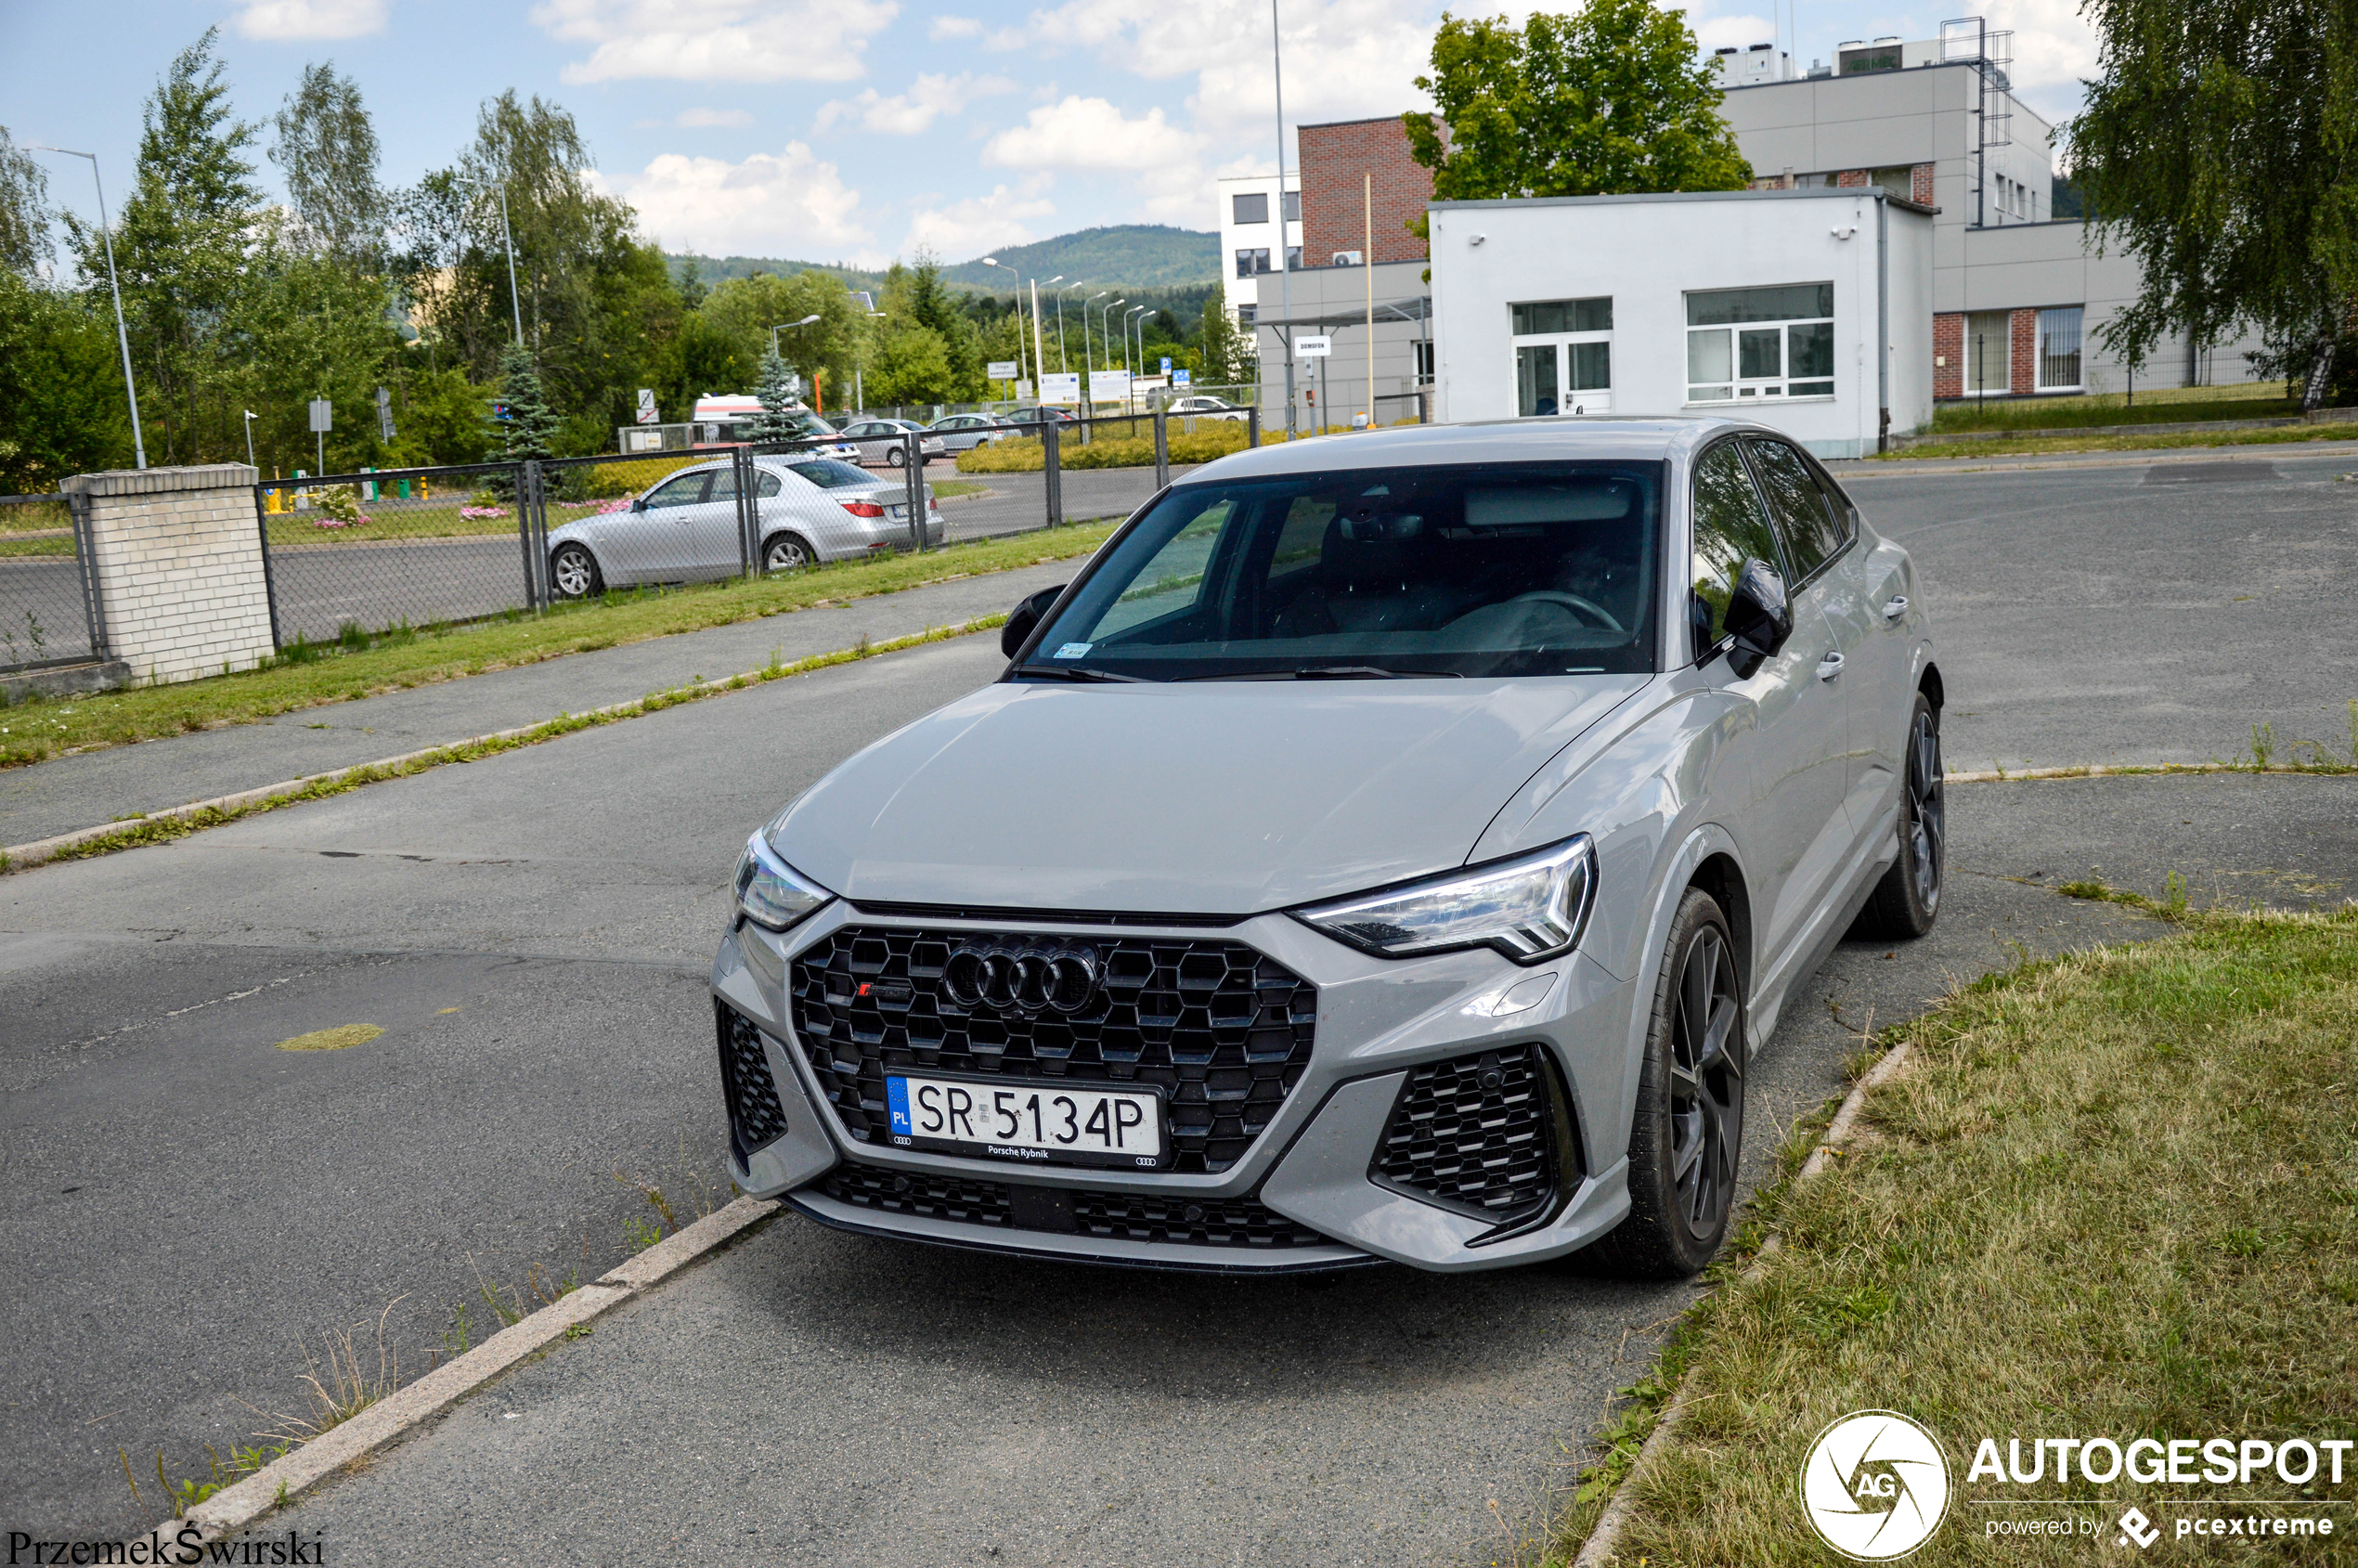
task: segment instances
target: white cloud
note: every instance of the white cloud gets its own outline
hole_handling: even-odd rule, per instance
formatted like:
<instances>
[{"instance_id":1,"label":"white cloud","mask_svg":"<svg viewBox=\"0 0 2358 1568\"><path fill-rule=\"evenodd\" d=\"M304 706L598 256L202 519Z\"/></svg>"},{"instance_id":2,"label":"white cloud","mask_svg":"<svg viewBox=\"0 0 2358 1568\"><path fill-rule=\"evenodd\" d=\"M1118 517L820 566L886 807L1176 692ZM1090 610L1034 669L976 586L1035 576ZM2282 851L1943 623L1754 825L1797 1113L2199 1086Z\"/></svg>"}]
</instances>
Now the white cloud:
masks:
<instances>
[{"instance_id":1,"label":"white cloud","mask_svg":"<svg viewBox=\"0 0 2358 1568\"><path fill-rule=\"evenodd\" d=\"M249 0L231 23L238 32L249 38L271 40L307 40L349 38L382 31L387 19L387 0Z\"/></svg>"},{"instance_id":2,"label":"white cloud","mask_svg":"<svg viewBox=\"0 0 2358 1568\"><path fill-rule=\"evenodd\" d=\"M1790 38L1781 38L1779 24L1770 19L1747 14L1699 18L1690 11L1685 18L1705 51L1730 45L1743 50L1756 43L1783 42L1788 49L1792 46Z\"/></svg>"},{"instance_id":3,"label":"white cloud","mask_svg":"<svg viewBox=\"0 0 2358 1568\"><path fill-rule=\"evenodd\" d=\"M986 164L1031 169L1148 170L1196 158L1202 137L1170 123L1160 106L1134 120L1105 98L1068 96L1057 102L1030 110L1025 123L998 133L986 144L981 158Z\"/></svg>"},{"instance_id":4,"label":"white cloud","mask_svg":"<svg viewBox=\"0 0 2358 1568\"><path fill-rule=\"evenodd\" d=\"M875 263L885 259L874 248L872 232L860 221L861 193L844 185L836 166L817 157L807 145L797 140L776 154L755 154L739 162L672 153L659 155L636 175L601 176L598 184L626 198L637 211L643 230L668 249L713 254L738 253Z\"/></svg>"},{"instance_id":5,"label":"white cloud","mask_svg":"<svg viewBox=\"0 0 2358 1568\"><path fill-rule=\"evenodd\" d=\"M755 118L750 112L740 110L719 110L699 107L686 110L679 114L673 123L681 128L738 128L750 126L755 123Z\"/></svg>"},{"instance_id":6,"label":"white cloud","mask_svg":"<svg viewBox=\"0 0 2358 1568\"><path fill-rule=\"evenodd\" d=\"M977 19L955 16L942 16L935 19L928 30L928 39L939 42L978 37L985 32L985 25Z\"/></svg>"},{"instance_id":7,"label":"white cloud","mask_svg":"<svg viewBox=\"0 0 2358 1568\"><path fill-rule=\"evenodd\" d=\"M595 45L588 58L566 64L562 79L577 84L642 77L706 81L852 80L864 75L866 42L890 23L900 8L894 0L546 0L530 13L535 23L559 40Z\"/></svg>"},{"instance_id":8,"label":"white cloud","mask_svg":"<svg viewBox=\"0 0 2358 1568\"><path fill-rule=\"evenodd\" d=\"M837 122L856 118L862 128L874 134L906 136L923 134L939 116L958 114L975 98L1017 91L1017 84L997 76L976 77L964 71L953 77L937 73L921 73L905 92L887 97L869 87L850 100L836 100L823 106L816 116L815 126L823 131Z\"/></svg>"},{"instance_id":9,"label":"white cloud","mask_svg":"<svg viewBox=\"0 0 2358 1568\"><path fill-rule=\"evenodd\" d=\"M1017 189L1001 183L988 196L969 198L944 206L922 210L913 216L903 243L903 254L913 254L921 246L952 261L967 259L998 247L1024 243L1040 237L1033 221L1054 217L1056 207L1043 194L1054 177L1043 174L1026 179Z\"/></svg>"},{"instance_id":10,"label":"white cloud","mask_svg":"<svg viewBox=\"0 0 2358 1568\"><path fill-rule=\"evenodd\" d=\"M2074 0L1985 0L1983 10L1992 27L2012 29L2014 61L2008 74L2016 93L2031 98L2049 112L2074 112L2081 96L2078 83L2097 73L2097 40Z\"/></svg>"}]
</instances>

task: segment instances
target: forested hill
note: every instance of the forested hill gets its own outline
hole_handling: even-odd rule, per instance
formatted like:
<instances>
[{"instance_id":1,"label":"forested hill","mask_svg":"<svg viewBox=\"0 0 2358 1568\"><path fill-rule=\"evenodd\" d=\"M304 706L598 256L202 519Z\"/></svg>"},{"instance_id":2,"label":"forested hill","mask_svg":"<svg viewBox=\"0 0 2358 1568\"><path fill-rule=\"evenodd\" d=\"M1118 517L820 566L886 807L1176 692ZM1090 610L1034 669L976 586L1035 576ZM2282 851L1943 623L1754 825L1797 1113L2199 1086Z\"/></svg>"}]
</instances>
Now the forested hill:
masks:
<instances>
[{"instance_id":1,"label":"forested hill","mask_svg":"<svg viewBox=\"0 0 2358 1568\"><path fill-rule=\"evenodd\" d=\"M978 258L942 268L944 282L992 292L1007 291L1010 279L1057 277L1117 287L1174 287L1209 282L1219 278L1216 234L1161 226L1130 225L1088 229L992 253L1003 266L987 266ZM728 279L769 273L784 277L813 269L834 274L857 290L880 288L884 275L843 265L778 258L671 255L667 257L675 277L683 276L691 261L706 287Z\"/></svg>"}]
</instances>

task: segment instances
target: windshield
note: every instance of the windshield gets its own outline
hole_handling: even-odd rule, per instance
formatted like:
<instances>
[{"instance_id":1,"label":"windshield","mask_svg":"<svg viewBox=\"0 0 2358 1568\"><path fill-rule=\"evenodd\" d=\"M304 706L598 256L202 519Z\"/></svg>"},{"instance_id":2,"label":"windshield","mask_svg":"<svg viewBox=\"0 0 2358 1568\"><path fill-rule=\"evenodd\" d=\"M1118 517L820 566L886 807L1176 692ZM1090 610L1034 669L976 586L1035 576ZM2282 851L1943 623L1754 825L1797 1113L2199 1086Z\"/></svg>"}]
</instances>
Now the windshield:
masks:
<instances>
[{"instance_id":1,"label":"windshield","mask_svg":"<svg viewBox=\"0 0 2358 1568\"><path fill-rule=\"evenodd\" d=\"M1362 470L1176 486L1124 535L1037 641L1028 670L1092 672L1159 680L1248 677L1516 676L1652 671L1662 463L1558 463Z\"/></svg>"}]
</instances>

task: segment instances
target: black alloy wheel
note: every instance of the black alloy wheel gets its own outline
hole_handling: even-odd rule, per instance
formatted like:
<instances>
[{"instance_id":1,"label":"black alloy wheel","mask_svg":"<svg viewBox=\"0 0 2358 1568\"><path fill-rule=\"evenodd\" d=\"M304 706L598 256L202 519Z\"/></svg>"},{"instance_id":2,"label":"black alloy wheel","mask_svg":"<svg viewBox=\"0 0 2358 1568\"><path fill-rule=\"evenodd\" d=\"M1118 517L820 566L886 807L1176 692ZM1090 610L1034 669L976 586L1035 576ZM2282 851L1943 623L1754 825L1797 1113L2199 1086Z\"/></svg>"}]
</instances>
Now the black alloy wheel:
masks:
<instances>
[{"instance_id":1,"label":"black alloy wheel","mask_svg":"<svg viewBox=\"0 0 2358 1568\"><path fill-rule=\"evenodd\" d=\"M578 600L595 595L602 590L602 575L594 558L584 546L569 542L559 547L551 559L550 582L556 597L567 600Z\"/></svg>"},{"instance_id":2,"label":"black alloy wheel","mask_svg":"<svg viewBox=\"0 0 2358 1568\"><path fill-rule=\"evenodd\" d=\"M1916 694L1911 716L1899 801L1898 854L1858 916L1851 934L1872 940L1913 939L1928 933L1937 919L1945 874L1945 777L1937 709L1921 691Z\"/></svg>"},{"instance_id":3,"label":"black alloy wheel","mask_svg":"<svg viewBox=\"0 0 2358 1568\"><path fill-rule=\"evenodd\" d=\"M1743 1121L1743 1082L1742 1007L1730 948L1721 929L1705 925L1688 947L1679 981L1669 1062L1671 1166L1680 1215L1691 1236L1717 1248L1733 1201Z\"/></svg>"},{"instance_id":4,"label":"black alloy wheel","mask_svg":"<svg viewBox=\"0 0 2358 1568\"><path fill-rule=\"evenodd\" d=\"M1659 1279L1688 1277L1706 1267L1728 1234L1742 1160L1748 1039L1743 991L1730 927L1718 902L1698 888L1684 891L1671 924L1656 981L1628 1148L1629 1213L1615 1229L1587 1249L1583 1260L1620 1276Z\"/></svg>"}]
</instances>

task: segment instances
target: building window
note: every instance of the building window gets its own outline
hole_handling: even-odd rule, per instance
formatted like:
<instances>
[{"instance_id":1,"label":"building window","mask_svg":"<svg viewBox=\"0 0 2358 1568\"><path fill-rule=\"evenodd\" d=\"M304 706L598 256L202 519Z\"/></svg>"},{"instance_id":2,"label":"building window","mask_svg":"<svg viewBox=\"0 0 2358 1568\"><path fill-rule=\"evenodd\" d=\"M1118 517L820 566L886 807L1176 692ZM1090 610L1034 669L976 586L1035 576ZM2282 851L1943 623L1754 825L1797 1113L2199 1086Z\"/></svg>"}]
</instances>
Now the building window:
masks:
<instances>
[{"instance_id":1,"label":"building window","mask_svg":"<svg viewBox=\"0 0 2358 1568\"><path fill-rule=\"evenodd\" d=\"M1253 327L1257 320L1257 306L1253 305L1241 305L1237 307L1236 314L1237 322L1240 327Z\"/></svg>"},{"instance_id":2,"label":"building window","mask_svg":"<svg viewBox=\"0 0 2358 1568\"><path fill-rule=\"evenodd\" d=\"M2083 306L2074 306L2042 309L2038 313L2037 384L2040 391L2080 390L2082 384L2082 330Z\"/></svg>"},{"instance_id":3,"label":"building window","mask_svg":"<svg viewBox=\"0 0 2358 1568\"><path fill-rule=\"evenodd\" d=\"M1833 396L1833 285L1820 283L1688 293L1688 402L1719 402L1761 397Z\"/></svg>"},{"instance_id":4,"label":"building window","mask_svg":"<svg viewBox=\"0 0 2358 1568\"><path fill-rule=\"evenodd\" d=\"M1968 396L2003 395L2012 391L2010 370L2011 314L2007 310L1970 312L1964 321L1964 371L1961 393Z\"/></svg>"},{"instance_id":5,"label":"building window","mask_svg":"<svg viewBox=\"0 0 2358 1568\"><path fill-rule=\"evenodd\" d=\"M1268 221L1268 198L1266 193L1254 192L1232 194L1233 221L1237 226L1264 224Z\"/></svg>"},{"instance_id":6,"label":"building window","mask_svg":"<svg viewBox=\"0 0 2358 1568\"><path fill-rule=\"evenodd\" d=\"M1235 252L1236 275L1239 279L1270 272L1271 250L1266 247L1253 249L1239 249Z\"/></svg>"},{"instance_id":7,"label":"building window","mask_svg":"<svg viewBox=\"0 0 2358 1568\"><path fill-rule=\"evenodd\" d=\"M1298 244L1289 244L1285 249L1285 266L1288 270L1301 270L1302 266L1302 247Z\"/></svg>"},{"instance_id":8,"label":"building window","mask_svg":"<svg viewBox=\"0 0 2358 1568\"><path fill-rule=\"evenodd\" d=\"M1429 384L1434 380L1434 344L1429 340L1419 340L1412 344L1414 355L1415 378L1418 384Z\"/></svg>"},{"instance_id":9,"label":"building window","mask_svg":"<svg viewBox=\"0 0 2358 1568\"><path fill-rule=\"evenodd\" d=\"M1892 197L1911 201L1913 188L1913 166L1895 166L1873 169L1870 175L1870 183L1882 188Z\"/></svg>"},{"instance_id":10,"label":"building window","mask_svg":"<svg viewBox=\"0 0 2358 1568\"><path fill-rule=\"evenodd\" d=\"M1523 417L1606 413L1612 408L1611 335L1613 305L1610 296L1520 304L1510 306L1517 379L1517 411Z\"/></svg>"},{"instance_id":11,"label":"building window","mask_svg":"<svg viewBox=\"0 0 2358 1568\"><path fill-rule=\"evenodd\" d=\"M1302 217L1301 192L1296 189L1283 192L1281 205L1283 220L1288 223L1299 223Z\"/></svg>"}]
</instances>

